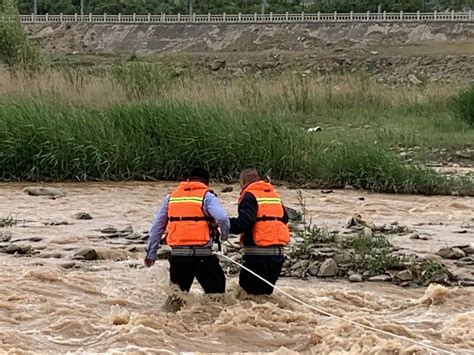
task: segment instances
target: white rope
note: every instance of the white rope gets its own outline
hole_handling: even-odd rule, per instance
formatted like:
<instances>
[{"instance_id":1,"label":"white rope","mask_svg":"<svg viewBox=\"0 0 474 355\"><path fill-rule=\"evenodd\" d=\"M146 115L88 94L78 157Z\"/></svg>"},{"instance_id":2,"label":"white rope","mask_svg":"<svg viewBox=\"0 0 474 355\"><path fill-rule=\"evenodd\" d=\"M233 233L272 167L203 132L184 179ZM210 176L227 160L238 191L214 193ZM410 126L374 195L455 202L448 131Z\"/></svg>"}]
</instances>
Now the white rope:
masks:
<instances>
[{"instance_id":1,"label":"white rope","mask_svg":"<svg viewBox=\"0 0 474 355\"><path fill-rule=\"evenodd\" d=\"M360 323L347 319L341 317L318 308L299 299L284 291L280 288L272 284L268 281L248 268L229 257L221 253L215 253L215 254L224 258L239 266L240 267L274 288L291 299L300 304L310 308L324 315L343 321L347 322L359 327L369 330L381 333L382 334L402 340L407 341L420 346L439 352L446 354L454 354L454 353L413 339L393 333L385 331Z\"/></svg>"}]
</instances>

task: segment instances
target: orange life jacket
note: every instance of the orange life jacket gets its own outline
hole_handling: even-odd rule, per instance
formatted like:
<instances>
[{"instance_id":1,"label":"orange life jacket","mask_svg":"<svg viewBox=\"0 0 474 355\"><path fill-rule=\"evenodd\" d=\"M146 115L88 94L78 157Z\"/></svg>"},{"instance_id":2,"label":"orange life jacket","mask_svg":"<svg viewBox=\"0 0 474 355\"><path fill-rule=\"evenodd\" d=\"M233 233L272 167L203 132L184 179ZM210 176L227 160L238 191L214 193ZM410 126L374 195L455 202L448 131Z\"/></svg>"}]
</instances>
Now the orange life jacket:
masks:
<instances>
[{"instance_id":1,"label":"orange life jacket","mask_svg":"<svg viewBox=\"0 0 474 355\"><path fill-rule=\"evenodd\" d=\"M209 242L210 236L210 232L209 223L212 218L205 216L203 209L203 202L205 194L209 191L209 187L203 183L186 181L181 183L178 187L170 196L168 207L167 244L172 247L175 246L204 246Z\"/></svg>"},{"instance_id":2,"label":"orange life jacket","mask_svg":"<svg viewBox=\"0 0 474 355\"><path fill-rule=\"evenodd\" d=\"M245 193L250 193L254 195L258 203L257 218L253 230L253 238L256 245L261 247L276 246L283 246L288 244L290 240L290 234L288 226L283 222L284 212L284 208L279 195L274 189L272 185L263 181L258 181L248 185L241 193L239 204Z\"/></svg>"}]
</instances>

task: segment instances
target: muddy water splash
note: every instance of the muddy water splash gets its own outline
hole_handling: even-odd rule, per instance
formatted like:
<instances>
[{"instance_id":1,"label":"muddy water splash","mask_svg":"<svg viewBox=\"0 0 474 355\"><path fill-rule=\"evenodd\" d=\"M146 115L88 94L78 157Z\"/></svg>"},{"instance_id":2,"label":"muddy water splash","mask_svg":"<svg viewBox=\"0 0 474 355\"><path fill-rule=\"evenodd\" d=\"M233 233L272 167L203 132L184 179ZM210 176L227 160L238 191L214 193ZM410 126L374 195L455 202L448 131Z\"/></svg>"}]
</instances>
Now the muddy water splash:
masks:
<instances>
[{"instance_id":1,"label":"muddy water splash","mask_svg":"<svg viewBox=\"0 0 474 355\"><path fill-rule=\"evenodd\" d=\"M294 353L375 354L426 354L430 352L417 346L354 327L348 323L320 315L277 294L270 297L254 298L242 294L232 277L228 283L228 293L221 299L207 298L196 285L186 300L186 306L176 314L163 311L162 306L169 291L167 264L161 261L151 269L141 269L142 253L129 252L130 245L111 244L110 240L96 238L98 229L111 225L121 228L131 223L137 231L146 230L161 198L173 184L117 184L113 185L66 185L67 197L55 200L24 195L20 185L0 185L0 216L14 213L20 224L10 229L15 240L41 236L42 240L33 246L42 251L38 256L22 257L0 254L0 352L15 353L60 353L73 352L138 353L212 352L216 353L271 352L281 354ZM426 289L405 289L383 284L349 284L342 282L303 281L283 278L280 283L284 290L316 306L342 317L460 353L474 351L474 332L473 289L449 289L434 285ZM342 191L325 196L316 191L304 191L313 220L325 221L329 228L340 227L353 212L369 214L377 224L395 220L431 234L433 240L405 242L404 237L394 241L419 253L427 253L446 243L453 244L448 238L453 237L458 244L472 240L472 233L455 234L462 223L470 223L474 206L472 199L437 197L391 196ZM78 262L79 268L69 270L63 267L76 249L91 246L104 252L106 261ZM237 192L222 195L226 209L233 214ZM281 188L282 194L288 205L296 207L296 192ZM95 219L89 221L76 221L71 217L78 211L90 212ZM44 221L67 220L69 225L45 226ZM62 258L39 258L42 253L58 253Z\"/></svg>"}]
</instances>

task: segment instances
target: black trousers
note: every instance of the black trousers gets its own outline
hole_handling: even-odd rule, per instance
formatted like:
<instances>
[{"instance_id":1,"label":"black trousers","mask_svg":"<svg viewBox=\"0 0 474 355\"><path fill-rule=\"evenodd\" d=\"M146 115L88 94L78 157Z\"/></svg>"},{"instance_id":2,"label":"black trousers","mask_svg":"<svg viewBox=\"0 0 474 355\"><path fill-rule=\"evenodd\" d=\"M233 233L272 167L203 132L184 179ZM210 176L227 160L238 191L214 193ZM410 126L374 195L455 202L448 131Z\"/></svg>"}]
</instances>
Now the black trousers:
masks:
<instances>
[{"instance_id":1,"label":"black trousers","mask_svg":"<svg viewBox=\"0 0 474 355\"><path fill-rule=\"evenodd\" d=\"M195 277L204 290L205 293L225 293L225 275L219 263L219 259L214 255L210 256L201 257L193 256L171 256L169 260L170 264L170 278L171 282L178 285L182 291L189 292Z\"/></svg>"},{"instance_id":2,"label":"black trousers","mask_svg":"<svg viewBox=\"0 0 474 355\"><path fill-rule=\"evenodd\" d=\"M272 284L275 285L282 271L283 261L269 261L265 262L246 260L243 265ZM239 276L239 284L248 294L257 295L269 295L273 293L274 288L261 280L247 271L242 269Z\"/></svg>"}]
</instances>

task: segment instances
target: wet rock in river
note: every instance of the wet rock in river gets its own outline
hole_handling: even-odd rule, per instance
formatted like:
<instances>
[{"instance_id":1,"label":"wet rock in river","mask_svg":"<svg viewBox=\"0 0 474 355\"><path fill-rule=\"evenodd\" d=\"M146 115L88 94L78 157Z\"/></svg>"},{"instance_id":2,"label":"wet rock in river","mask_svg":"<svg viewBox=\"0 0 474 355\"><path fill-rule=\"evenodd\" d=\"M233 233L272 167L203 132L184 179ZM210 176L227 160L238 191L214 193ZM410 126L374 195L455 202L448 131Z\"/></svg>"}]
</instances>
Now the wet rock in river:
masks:
<instances>
[{"instance_id":1,"label":"wet rock in river","mask_svg":"<svg viewBox=\"0 0 474 355\"><path fill-rule=\"evenodd\" d=\"M118 230L114 227L106 227L101 230L101 233L106 234L117 234L118 232Z\"/></svg>"},{"instance_id":2,"label":"wet rock in river","mask_svg":"<svg viewBox=\"0 0 474 355\"><path fill-rule=\"evenodd\" d=\"M50 253L43 253L37 256L40 258L46 258L44 259L52 258L59 259L63 257L63 255L61 253L57 252L54 252Z\"/></svg>"},{"instance_id":3,"label":"wet rock in river","mask_svg":"<svg viewBox=\"0 0 474 355\"><path fill-rule=\"evenodd\" d=\"M438 251L437 255L438 255L445 259L459 259L465 256L466 256L463 250L459 249L461 248L443 248Z\"/></svg>"},{"instance_id":4,"label":"wet rock in river","mask_svg":"<svg viewBox=\"0 0 474 355\"><path fill-rule=\"evenodd\" d=\"M365 236L370 238L373 237L373 232L371 228L365 227L363 231L363 233Z\"/></svg>"},{"instance_id":5,"label":"wet rock in river","mask_svg":"<svg viewBox=\"0 0 474 355\"><path fill-rule=\"evenodd\" d=\"M300 261L298 261L293 264L292 264L290 268L292 271L296 271L296 270L304 268L303 267L302 262Z\"/></svg>"},{"instance_id":6,"label":"wet rock in river","mask_svg":"<svg viewBox=\"0 0 474 355\"><path fill-rule=\"evenodd\" d=\"M12 237L12 233L9 231L0 231L0 242L6 242L10 241Z\"/></svg>"},{"instance_id":7,"label":"wet rock in river","mask_svg":"<svg viewBox=\"0 0 474 355\"><path fill-rule=\"evenodd\" d=\"M287 214L290 221L301 221L302 219L302 214L298 211L289 207L285 206L285 209Z\"/></svg>"},{"instance_id":8,"label":"wet rock in river","mask_svg":"<svg viewBox=\"0 0 474 355\"><path fill-rule=\"evenodd\" d=\"M347 229L348 228L356 226L361 225L363 221L362 222L362 218L360 214L354 214L349 220L346 225Z\"/></svg>"},{"instance_id":9,"label":"wet rock in river","mask_svg":"<svg viewBox=\"0 0 474 355\"><path fill-rule=\"evenodd\" d=\"M474 280L460 280L459 283L460 286L467 287L474 287Z\"/></svg>"},{"instance_id":10,"label":"wet rock in river","mask_svg":"<svg viewBox=\"0 0 474 355\"><path fill-rule=\"evenodd\" d=\"M348 251L342 251L338 253L333 257L333 258L336 263L340 264L344 263L348 263L352 261L353 259L353 255Z\"/></svg>"},{"instance_id":11,"label":"wet rock in river","mask_svg":"<svg viewBox=\"0 0 474 355\"><path fill-rule=\"evenodd\" d=\"M85 260L98 260L99 258L99 256L96 250L92 248L85 248L78 251L74 254L74 258L76 259Z\"/></svg>"},{"instance_id":12,"label":"wet rock in river","mask_svg":"<svg viewBox=\"0 0 474 355\"><path fill-rule=\"evenodd\" d=\"M400 271L395 274L395 278L396 278L401 281L412 281L414 278L412 272L409 270L404 270Z\"/></svg>"},{"instance_id":13,"label":"wet rock in river","mask_svg":"<svg viewBox=\"0 0 474 355\"><path fill-rule=\"evenodd\" d=\"M369 281L378 282L382 282L391 281L391 276L384 274L375 276L369 278Z\"/></svg>"},{"instance_id":14,"label":"wet rock in river","mask_svg":"<svg viewBox=\"0 0 474 355\"><path fill-rule=\"evenodd\" d=\"M69 225L69 222L65 220L59 219L53 219L45 222L43 223L47 226L56 226L65 225Z\"/></svg>"},{"instance_id":15,"label":"wet rock in river","mask_svg":"<svg viewBox=\"0 0 474 355\"><path fill-rule=\"evenodd\" d=\"M338 268L336 262L331 258L324 261L319 270L317 276L320 277L333 277L337 274Z\"/></svg>"},{"instance_id":16,"label":"wet rock in river","mask_svg":"<svg viewBox=\"0 0 474 355\"><path fill-rule=\"evenodd\" d=\"M24 190L25 193L32 196L38 196L57 197L65 197L66 193L62 190L57 188L51 187L34 186L32 187L26 187Z\"/></svg>"},{"instance_id":17,"label":"wet rock in river","mask_svg":"<svg viewBox=\"0 0 474 355\"><path fill-rule=\"evenodd\" d=\"M124 235L127 235L133 233L133 229L132 225L128 225L128 226L121 230L120 233Z\"/></svg>"},{"instance_id":18,"label":"wet rock in river","mask_svg":"<svg viewBox=\"0 0 474 355\"><path fill-rule=\"evenodd\" d=\"M231 186L227 186L225 187L220 191L223 193L228 193L233 191L233 187Z\"/></svg>"},{"instance_id":19,"label":"wet rock in river","mask_svg":"<svg viewBox=\"0 0 474 355\"><path fill-rule=\"evenodd\" d=\"M314 262L309 266L308 271L308 273L312 276L317 276L319 271L320 267L318 262Z\"/></svg>"},{"instance_id":20,"label":"wet rock in river","mask_svg":"<svg viewBox=\"0 0 474 355\"><path fill-rule=\"evenodd\" d=\"M31 249L32 248L31 245L24 243L13 243L15 244L10 244L5 250L6 253L11 254L16 254L14 253L20 254L24 254L28 253Z\"/></svg>"},{"instance_id":21,"label":"wet rock in river","mask_svg":"<svg viewBox=\"0 0 474 355\"><path fill-rule=\"evenodd\" d=\"M129 240L142 240L143 238L143 236L139 233L137 232L133 232L129 234L124 237L125 238Z\"/></svg>"},{"instance_id":22,"label":"wet rock in river","mask_svg":"<svg viewBox=\"0 0 474 355\"><path fill-rule=\"evenodd\" d=\"M76 219L81 220L92 220L93 218L89 213L83 212L79 212L74 215L75 220Z\"/></svg>"},{"instance_id":23,"label":"wet rock in river","mask_svg":"<svg viewBox=\"0 0 474 355\"><path fill-rule=\"evenodd\" d=\"M409 238L415 240L431 240L431 238L427 235L423 235L425 234L419 235L418 233L414 233L412 234L411 234Z\"/></svg>"},{"instance_id":24,"label":"wet rock in river","mask_svg":"<svg viewBox=\"0 0 474 355\"><path fill-rule=\"evenodd\" d=\"M128 251L134 253L140 253L138 252L142 253L145 252L145 246L141 246L143 245L139 246L134 246L129 248Z\"/></svg>"},{"instance_id":25,"label":"wet rock in river","mask_svg":"<svg viewBox=\"0 0 474 355\"><path fill-rule=\"evenodd\" d=\"M463 251L466 255L470 255L474 254L474 247L472 246L468 246L470 247L466 247L462 249Z\"/></svg>"},{"instance_id":26,"label":"wet rock in river","mask_svg":"<svg viewBox=\"0 0 474 355\"><path fill-rule=\"evenodd\" d=\"M41 237L32 237L25 239L25 240L33 242L39 242L43 240Z\"/></svg>"},{"instance_id":27,"label":"wet rock in river","mask_svg":"<svg viewBox=\"0 0 474 355\"><path fill-rule=\"evenodd\" d=\"M76 263L74 262L68 262L60 264L60 268L61 267L65 269L70 269L76 267Z\"/></svg>"},{"instance_id":28,"label":"wet rock in river","mask_svg":"<svg viewBox=\"0 0 474 355\"><path fill-rule=\"evenodd\" d=\"M349 276L349 281L352 282L362 282L363 280L362 276L359 274L356 273Z\"/></svg>"}]
</instances>

